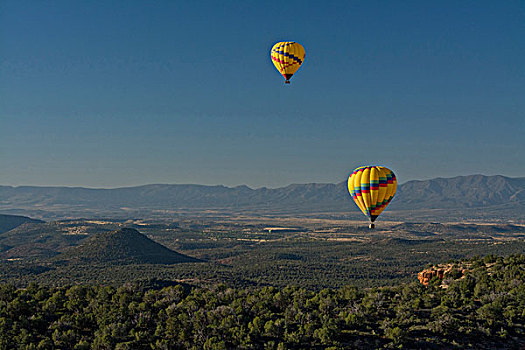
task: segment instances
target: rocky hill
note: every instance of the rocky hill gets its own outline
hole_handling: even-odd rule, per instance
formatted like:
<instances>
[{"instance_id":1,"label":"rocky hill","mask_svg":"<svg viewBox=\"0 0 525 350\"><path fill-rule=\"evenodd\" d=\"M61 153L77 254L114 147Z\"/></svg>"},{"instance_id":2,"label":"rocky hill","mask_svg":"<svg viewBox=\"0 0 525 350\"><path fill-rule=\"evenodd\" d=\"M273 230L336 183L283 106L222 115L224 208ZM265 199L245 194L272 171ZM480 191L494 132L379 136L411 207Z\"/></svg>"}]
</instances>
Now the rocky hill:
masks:
<instances>
[{"instance_id":1,"label":"rocky hill","mask_svg":"<svg viewBox=\"0 0 525 350\"><path fill-rule=\"evenodd\" d=\"M198 262L199 260L176 252L167 248L164 246L155 242L136 230L131 228L125 228L114 231L98 233L90 237L84 242L78 246L73 247L56 258L61 261L102 264L114 264L118 265L129 264L173 264L191 262Z\"/></svg>"}]
</instances>

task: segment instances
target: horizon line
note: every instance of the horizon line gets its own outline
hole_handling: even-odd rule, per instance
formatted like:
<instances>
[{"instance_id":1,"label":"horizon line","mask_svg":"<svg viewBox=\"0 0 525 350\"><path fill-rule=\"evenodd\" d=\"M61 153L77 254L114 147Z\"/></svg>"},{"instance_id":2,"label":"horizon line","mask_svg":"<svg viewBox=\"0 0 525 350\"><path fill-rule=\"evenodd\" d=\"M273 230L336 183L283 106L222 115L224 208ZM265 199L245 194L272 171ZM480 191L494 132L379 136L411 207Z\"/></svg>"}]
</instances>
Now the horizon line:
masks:
<instances>
[{"instance_id":1,"label":"horizon line","mask_svg":"<svg viewBox=\"0 0 525 350\"><path fill-rule=\"evenodd\" d=\"M50 188L88 189L91 190L111 190L131 188L150 186L193 186L216 187L234 188L241 187L246 187L252 190L267 189L276 189L283 188L295 185L337 185L346 182L346 180L334 183L328 182L317 182L291 183L286 185L274 187L262 186L258 187L254 187L244 184L229 186L222 184L209 184L187 183L151 183L122 186L111 186L105 187L78 185L34 185L30 184L16 185L6 185L0 184L0 187L22 188L23 187ZM449 177L438 177L423 179L414 179L408 180L402 183L398 182L398 186L413 181L427 181L441 179L452 179L460 177L471 177L475 176L492 177L501 177L513 179L525 178L525 176L513 177L500 174L491 175L477 174L472 174L468 175L460 175Z\"/></svg>"}]
</instances>

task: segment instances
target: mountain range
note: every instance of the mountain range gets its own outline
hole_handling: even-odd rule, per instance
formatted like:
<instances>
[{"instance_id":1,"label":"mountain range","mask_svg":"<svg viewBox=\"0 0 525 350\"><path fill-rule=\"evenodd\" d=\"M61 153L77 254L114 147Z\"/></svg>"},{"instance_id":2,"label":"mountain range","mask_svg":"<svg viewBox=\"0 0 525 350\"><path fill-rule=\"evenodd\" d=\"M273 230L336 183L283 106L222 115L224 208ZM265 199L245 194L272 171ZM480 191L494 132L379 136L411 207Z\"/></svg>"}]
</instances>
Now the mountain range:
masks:
<instances>
[{"instance_id":1,"label":"mountain range","mask_svg":"<svg viewBox=\"0 0 525 350\"><path fill-rule=\"evenodd\" d=\"M120 212L143 210L169 211L186 210L218 210L251 211L270 213L359 212L348 193L345 181L337 184L294 184L279 188L264 188L253 189L245 185L234 187L218 186L156 184L132 187L109 189L97 189L73 187L0 186L0 212L27 215L44 218L50 213L54 213L58 216L79 215L86 213L93 215L108 215ZM451 178L440 178L418 181L409 181L398 186L398 191L389 208L391 211L456 210L487 208L503 212L511 211L513 216L525 216L525 177L511 178L499 175L493 176L471 175Z\"/></svg>"}]
</instances>

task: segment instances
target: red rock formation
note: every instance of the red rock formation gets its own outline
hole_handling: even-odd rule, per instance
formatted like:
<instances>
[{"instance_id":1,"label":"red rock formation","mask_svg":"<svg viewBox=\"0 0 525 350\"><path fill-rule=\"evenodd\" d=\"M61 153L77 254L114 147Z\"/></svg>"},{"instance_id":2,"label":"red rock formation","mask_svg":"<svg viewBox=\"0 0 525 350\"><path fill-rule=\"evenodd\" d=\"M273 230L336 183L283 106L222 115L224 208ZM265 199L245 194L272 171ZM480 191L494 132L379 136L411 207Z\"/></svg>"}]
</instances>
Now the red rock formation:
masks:
<instances>
[{"instance_id":1,"label":"red rock formation","mask_svg":"<svg viewBox=\"0 0 525 350\"><path fill-rule=\"evenodd\" d=\"M446 274L452 270L452 266L447 266L445 267L440 266L436 267L432 267L428 269L426 269L418 273L418 279L420 283L426 286L427 286L432 279L437 276L441 280L445 278ZM462 274L464 274L464 270L462 270Z\"/></svg>"},{"instance_id":2,"label":"red rock formation","mask_svg":"<svg viewBox=\"0 0 525 350\"><path fill-rule=\"evenodd\" d=\"M422 271L418 273L418 280L419 280L421 284L426 285L424 286L428 285L430 280L436 276L437 276L442 279L443 274L443 270L439 269L440 270L436 270L432 268L433 269L427 269Z\"/></svg>"}]
</instances>

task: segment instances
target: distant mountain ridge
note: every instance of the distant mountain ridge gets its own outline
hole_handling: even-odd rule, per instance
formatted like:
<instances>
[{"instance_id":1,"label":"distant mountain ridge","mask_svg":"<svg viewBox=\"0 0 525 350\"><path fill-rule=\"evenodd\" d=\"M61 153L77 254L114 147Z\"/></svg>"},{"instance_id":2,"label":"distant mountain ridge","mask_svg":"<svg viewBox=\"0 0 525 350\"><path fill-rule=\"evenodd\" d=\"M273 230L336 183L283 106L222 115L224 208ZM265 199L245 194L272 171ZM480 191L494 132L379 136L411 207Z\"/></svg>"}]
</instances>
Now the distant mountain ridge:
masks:
<instances>
[{"instance_id":1,"label":"distant mountain ridge","mask_svg":"<svg viewBox=\"0 0 525 350\"><path fill-rule=\"evenodd\" d=\"M123 208L171 210L178 209L235 209L269 211L283 210L297 212L358 211L348 193L345 181L337 184L295 184L275 189L265 188L253 189L243 185L235 187L195 185L169 185L157 184L123 188L107 189L72 188L66 187L0 186L0 211L19 209L51 210L56 207L64 207L75 209L119 210ZM398 186L398 191L390 206L391 210L453 209L476 208L508 205L520 211L525 210L525 177L513 178L498 175L494 176L472 175L407 182Z\"/></svg>"},{"instance_id":2,"label":"distant mountain ridge","mask_svg":"<svg viewBox=\"0 0 525 350\"><path fill-rule=\"evenodd\" d=\"M430 180L420 181L410 181L402 185L397 197L397 207L410 208L417 205L430 209L445 208L466 208L491 206L508 204L509 203L520 204L525 204L525 178L511 178L498 175L494 176L473 175L469 176L460 176L452 178L438 178Z\"/></svg>"}]
</instances>

